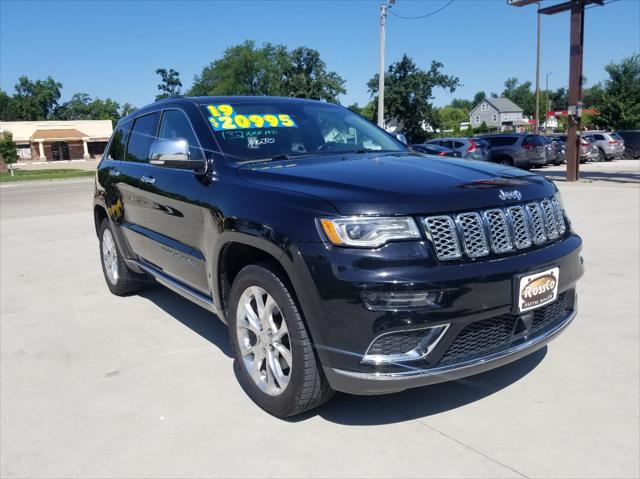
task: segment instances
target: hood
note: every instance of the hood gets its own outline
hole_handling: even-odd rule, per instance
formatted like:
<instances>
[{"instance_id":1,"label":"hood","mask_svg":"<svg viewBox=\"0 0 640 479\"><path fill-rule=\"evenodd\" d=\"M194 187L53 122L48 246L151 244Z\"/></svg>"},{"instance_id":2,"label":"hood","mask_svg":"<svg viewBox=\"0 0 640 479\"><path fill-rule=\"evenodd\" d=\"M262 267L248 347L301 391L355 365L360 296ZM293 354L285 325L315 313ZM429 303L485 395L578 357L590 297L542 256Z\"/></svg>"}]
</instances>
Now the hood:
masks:
<instances>
[{"instance_id":1,"label":"hood","mask_svg":"<svg viewBox=\"0 0 640 479\"><path fill-rule=\"evenodd\" d=\"M357 215L361 214L378 215L427 214L478 209L522 202L553 195L556 191L556 186L542 177L519 169L470 160L452 159L407 153L326 156L246 164L238 168L238 174L244 181L274 188L289 190L325 199L342 215Z\"/></svg>"}]
</instances>

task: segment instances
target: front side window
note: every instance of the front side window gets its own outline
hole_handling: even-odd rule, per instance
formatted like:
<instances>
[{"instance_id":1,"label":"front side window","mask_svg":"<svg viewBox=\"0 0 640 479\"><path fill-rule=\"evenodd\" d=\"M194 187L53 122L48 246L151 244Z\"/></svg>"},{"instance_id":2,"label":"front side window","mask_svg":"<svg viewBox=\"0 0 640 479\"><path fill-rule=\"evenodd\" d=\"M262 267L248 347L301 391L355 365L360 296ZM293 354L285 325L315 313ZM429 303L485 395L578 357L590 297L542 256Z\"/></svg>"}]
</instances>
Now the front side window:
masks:
<instances>
[{"instance_id":1,"label":"front side window","mask_svg":"<svg viewBox=\"0 0 640 479\"><path fill-rule=\"evenodd\" d=\"M178 110L168 110L163 113L161 126L158 138L162 139L171 140L182 139L187 141L190 149L190 156L192 160L200 160L204 159L202 150L200 149L198 141L194 132L187 118L184 113Z\"/></svg>"},{"instance_id":2,"label":"front side window","mask_svg":"<svg viewBox=\"0 0 640 479\"><path fill-rule=\"evenodd\" d=\"M131 130L127 146L126 161L147 162L149 158L150 146L156 139L156 133L160 114L158 112L138 117L135 121Z\"/></svg>"},{"instance_id":3,"label":"front side window","mask_svg":"<svg viewBox=\"0 0 640 479\"><path fill-rule=\"evenodd\" d=\"M128 127L130 127L130 122L125 123L127 124L119 125L113 135L107 156L108 159L113 160L119 160L121 161L125 159L125 153L126 143L128 132Z\"/></svg>"},{"instance_id":4,"label":"front side window","mask_svg":"<svg viewBox=\"0 0 640 479\"><path fill-rule=\"evenodd\" d=\"M216 140L222 151L233 161L252 161L280 157L284 158L335 154L383 151L400 152L407 151L407 147L382 131L362 117L346 109L329 104L275 100L269 101L242 102L235 104L208 104L202 106Z\"/></svg>"}]
</instances>

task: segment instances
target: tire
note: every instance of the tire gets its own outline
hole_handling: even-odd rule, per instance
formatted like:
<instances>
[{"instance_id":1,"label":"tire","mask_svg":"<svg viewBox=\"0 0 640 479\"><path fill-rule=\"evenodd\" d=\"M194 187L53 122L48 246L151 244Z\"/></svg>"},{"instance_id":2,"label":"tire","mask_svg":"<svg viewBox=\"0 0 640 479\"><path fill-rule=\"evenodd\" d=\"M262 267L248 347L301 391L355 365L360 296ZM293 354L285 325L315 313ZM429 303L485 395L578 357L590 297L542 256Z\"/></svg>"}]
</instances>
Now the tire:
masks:
<instances>
[{"instance_id":1,"label":"tire","mask_svg":"<svg viewBox=\"0 0 640 479\"><path fill-rule=\"evenodd\" d=\"M114 235L110 224L108 220L104 219L101 224L99 237L101 264L106 283L112 293L118 296L125 296L139 291L143 289L147 283L145 276L134 272L130 270L124 261L123 257L114 239Z\"/></svg>"},{"instance_id":2,"label":"tire","mask_svg":"<svg viewBox=\"0 0 640 479\"><path fill-rule=\"evenodd\" d=\"M513 166L513 161L511 158L504 156L502 157L500 157L497 162L498 163L505 166Z\"/></svg>"},{"instance_id":3,"label":"tire","mask_svg":"<svg viewBox=\"0 0 640 479\"><path fill-rule=\"evenodd\" d=\"M247 395L262 409L277 417L293 416L317 407L331 398L334 393L327 381L315 353L311 339L286 280L270 262L245 266L237 275L231 288L229 300L229 332L235 360L234 366L239 383ZM263 305L260 309L267 312L260 319L258 301ZM245 313L247 305L253 313Z\"/></svg>"},{"instance_id":4,"label":"tire","mask_svg":"<svg viewBox=\"0 0 640 479\"><path fill-rule=\"evenodd\" d=\"M601 162L608 161L605 155L603 150L599 149L598 152L598 161Z\"/></svg>"}]
</instances>

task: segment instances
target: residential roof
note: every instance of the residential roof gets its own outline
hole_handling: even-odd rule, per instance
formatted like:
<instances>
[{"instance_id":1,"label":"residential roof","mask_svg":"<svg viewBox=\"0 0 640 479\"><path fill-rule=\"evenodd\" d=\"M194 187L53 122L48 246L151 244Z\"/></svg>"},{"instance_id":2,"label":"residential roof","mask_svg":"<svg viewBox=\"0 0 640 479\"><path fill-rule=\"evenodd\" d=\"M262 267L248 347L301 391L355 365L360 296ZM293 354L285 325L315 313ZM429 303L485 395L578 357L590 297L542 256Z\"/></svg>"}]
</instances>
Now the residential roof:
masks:
<instances>
[{"instance_id":1,"label":"residential roof","mask_svg":"<svg viewBox=\"0 0 640 479\"><path fill-rule=\"evenodd\" d=\"M489 103L495 107L499 112L523 112L523 109L517 105L509 99L504 97L498 98L486 98L483 100Z\"/></svg>"},{"instance_id":2,"label":"residential roof","mask_svg":"<svg viewBox=\"0 0 640 479\"><path fill-rule=\"evenodd\" d=\"M38 129L31 135L31 139L66 139L85 138L89 136L75 129Z\"/></svg>"}]
</instances>

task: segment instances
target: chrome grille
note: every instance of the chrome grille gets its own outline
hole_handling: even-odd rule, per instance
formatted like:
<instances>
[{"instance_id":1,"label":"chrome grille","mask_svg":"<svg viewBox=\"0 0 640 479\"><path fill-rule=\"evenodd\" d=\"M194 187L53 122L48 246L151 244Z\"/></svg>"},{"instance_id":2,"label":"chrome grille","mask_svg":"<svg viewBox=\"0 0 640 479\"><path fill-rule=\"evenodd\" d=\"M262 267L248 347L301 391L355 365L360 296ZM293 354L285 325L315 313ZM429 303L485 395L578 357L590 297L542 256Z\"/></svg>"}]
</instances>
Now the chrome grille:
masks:
<instances>
[{"instance_id":1,"label":"chrome grille","mask_svg":"<svg viewBox=\"0 0 640 479\"><path fill-rule=\"evenodd\" d=\"M554 239L559 236L555 217L555 209L550 199L546 199L540 202L543 213L545 217L545 221L547 226L547 235L549 239Z\"/></svg>"},{"instance_id":2,"label":"chrome grille","mask_svg":"<svg viewBox=\"0 0 640 479\"><path fill-rule=\"evenodd\" d=\"M453 219L448 216L427 217L422 220L436 251L438 258L442 260L447 260L456 259L461 257L461 251L457 233Z\"/></svg>"},{"instance_id":3,"label":"chrome grille","mask_svg":"<svg viewBox=\"0 0 640 479\"><path fill-rule=\"evenodd\" d=\"M514 243L517 249L522 249L530 247L532 243L530 227L524 210L521 206L507 207L507 213L511 221L513 232Z\"/></svg>"},{"instance_id":4,"label":"chrome grille","mask_svg":"<svg viewBox=\"0 0 640 479\"><path fill-rule=\"evenodd\" d=\"M538 203L530 203L526 205L526 209L529 214L530 219L532 228L531 228L533 236L533 242L537 245L542 244L547 241L547 238L543 219L541 209Z\"/></svg>"},{"instance_id":5,"label":"chrome grille","mask_svg":"<svg viewBox=\"0 0 640 479\"><path fill-rule=\"evenodd\" d=\"M465 253L470 257L479 257L489 255L489 248L484 228L482 226L482 221L480 215L477 213L464 213L456 216L456 221L463 233L462 237Z\"/></svg>"},{"instance_id":6,"label":"chrome grille","mask_svg":"<svg viewBox=\"0 0 640 479\"><path fill-rule=\"evenodd\" d=\"M489 233L491 240L491 249L496 253L504 253L512 250L513 246L505 214L501 209L486 210L484 214L489 226Z\"/></svg>"},{"instance_id":7,"label":"chrome grille","mask_svg":"<svg viewBox=\"0 0 640 479\"><path fill-rule=\"evenodd\" d=\"M541 201L501 208L494 208L478 212L466 212L455 215L441 215L422 218L422 225L432 243L438 260L455 260L463 257L476 258L485 256L491 253L500 254L542 245L563 235L567 229L562 207L556 198L548 198Z\"/></svg>"}]
</instances>

